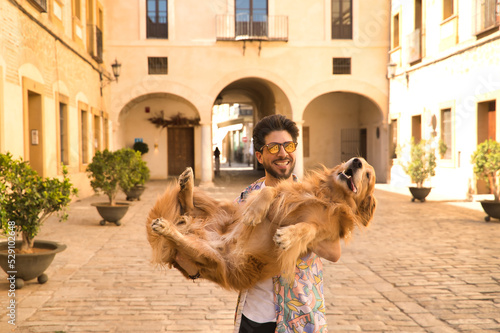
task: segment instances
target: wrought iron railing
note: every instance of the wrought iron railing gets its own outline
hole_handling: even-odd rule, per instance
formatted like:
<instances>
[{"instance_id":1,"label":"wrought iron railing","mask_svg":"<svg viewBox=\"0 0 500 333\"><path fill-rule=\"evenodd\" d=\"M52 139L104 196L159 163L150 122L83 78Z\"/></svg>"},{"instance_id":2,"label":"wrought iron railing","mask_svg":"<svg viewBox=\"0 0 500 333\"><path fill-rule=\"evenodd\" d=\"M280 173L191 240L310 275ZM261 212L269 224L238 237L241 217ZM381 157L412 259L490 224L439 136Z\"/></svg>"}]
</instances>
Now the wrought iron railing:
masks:
<instances>
[{"instance_id":1,"label":"wrought iron railing","mask_svg":"<svg viewBox=\"0 0 500 333\"><path fill-rule=\"evenodd\" d=\"M240 40L256 40L279 41L288 41L288 16L275 16L261 15L251 16L247 14L243 15L218 15L216 18L216 39L229 41Z\"/></svg>"}]
</instances>

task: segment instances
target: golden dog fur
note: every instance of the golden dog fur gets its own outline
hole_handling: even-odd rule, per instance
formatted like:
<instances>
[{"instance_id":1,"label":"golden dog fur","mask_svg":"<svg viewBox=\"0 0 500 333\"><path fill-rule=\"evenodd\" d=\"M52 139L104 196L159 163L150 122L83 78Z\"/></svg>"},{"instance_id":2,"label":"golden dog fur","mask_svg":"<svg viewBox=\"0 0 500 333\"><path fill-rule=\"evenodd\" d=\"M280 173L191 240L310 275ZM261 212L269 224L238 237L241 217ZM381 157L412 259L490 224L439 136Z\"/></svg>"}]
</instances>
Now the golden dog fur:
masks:
<instances>
[{"instance_id":1,"label":"golden dog fur","mask_svg":"<svg viewBox=\"0 0 500 333\"><path fill-rule=\"evenodd\" d=\"M187 278L187 272L175 262L177 252L196 263L202 278L208 279L227 289L240 290L247 289L259 281L280 274L288 278L293 277L297 259L319 245L326 246L340 238L348 239L356 226L367 226L372 220L376 205L374 195L375 171L363 158L355 158L333 168L310 173L301 183L281 182L275 187L268 187L252 193L243 205L213 199L201 190L194 187L192 170L188 168L179 178L178 184L169 187L150 212L146 223L148 240L153 250L152 263L176 267Z\"/></svg>"}]
</instances>

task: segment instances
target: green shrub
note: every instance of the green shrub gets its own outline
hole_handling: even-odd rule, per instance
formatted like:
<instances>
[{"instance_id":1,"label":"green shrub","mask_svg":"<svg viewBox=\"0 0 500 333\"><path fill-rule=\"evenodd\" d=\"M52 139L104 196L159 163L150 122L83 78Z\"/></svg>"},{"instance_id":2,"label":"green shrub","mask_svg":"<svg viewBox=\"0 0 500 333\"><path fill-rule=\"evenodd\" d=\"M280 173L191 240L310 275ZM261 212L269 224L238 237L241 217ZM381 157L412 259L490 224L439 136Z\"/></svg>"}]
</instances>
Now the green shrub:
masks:
<instances>
[{"instance_id":1,"label":"green shrub","mask_svg":"<svg viewBox=\"0 0 500 333\"><path fill-rule=\"evenodd\" d=\"M68 177L68 171L64 165L62 179L54 178L41 178L36 171L32 169L28 162L18 159L13 159L11 153L6 154L0 154L0 207L0 218L4 233L9 231L9 221L14 222L16 233L23 235L21 252L32 252L34 239L43 224L52 214L57 213L60 221L65 221L68 217L66 209L71 200L71 196L77 194L77 189L73 187Z\"/></svg>"},{"instance_id":2,"label":"green shrub","mask_svg":"<svg viewBox=\"0 0 500 333\"><path fill-rule=\"evenodd\" d=\"M139 151L141 154L142 155L148 152L149 150L148 144L144 142L135 142L133 146L133 150L135 151Z\"/></svg>"},{"instance_id":3,"label":"green shrub","mask_svg":"<svg viewBox=\"0 0 500 333\"><path fill-rule=\"evenodd\" d=\"M410 159L408 163L402 165L405 172L410 176L412 181L419 187L422 187L424 182L431 177L435 175L436 161L435 149L432 146L432 141L422 140L416 144L412 136L410 147Z\"/></svg>"},{"instance_id":4,"label":"green shrub","mask_svg":"<svg viewBox=\"0 0 500 333\"><path fill-rule=\"evenodd\" d=\"M499 179L500 163L500 143L494 140L490 139L478 145L476 150L471 157L471 161L474 165L473 171L478 178L486 181L491 192L494 196L496 201L499 201L500 195L500 187L498 183Z\"/></svg>"}]
</instances>

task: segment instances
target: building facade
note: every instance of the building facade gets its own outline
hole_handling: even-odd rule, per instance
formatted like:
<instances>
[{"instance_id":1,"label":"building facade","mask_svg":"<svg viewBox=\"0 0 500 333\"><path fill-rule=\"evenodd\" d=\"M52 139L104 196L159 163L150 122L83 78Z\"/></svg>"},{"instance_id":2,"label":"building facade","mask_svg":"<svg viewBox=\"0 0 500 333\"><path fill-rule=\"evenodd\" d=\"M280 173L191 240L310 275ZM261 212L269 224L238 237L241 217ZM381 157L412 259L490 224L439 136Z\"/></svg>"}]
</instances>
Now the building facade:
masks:
<instances>
[{"instance_id":1,"label":"building facade","mask_svg":"<svg viewBox=\"0 0 500 333\"><path fill-rule=\"evenodd\" d=\"M396 153L396 148L408 144L412 136L417 141L424 139L432 141L434 145L445 144L447 150L438 156L436 176L430 181L434 191L454 199L469 199L473 194L487 193L483 185L474 178L471 156L478 144L489 138L497 140L498 117L496 111L500 103L500 2L496 0L447 0L437 1L415 0L394 0L391 6L391 36L390 104L389 122L390 126L390 151L393 158L391 169L391 184L408 186L411 182L404 173L399 163L407 157Z\"/></svg>"},{"instance_id":2,"label":"building facade","mask_svg":"<svg viewBox=\"0 0 500 333\"><path fill-rule=\"evenodd\" d=\"M28 161L40 175L53 177L61 174L63 164L67 167L73 182L80 190L80 196L90 195L91 191L85 170L95 151L110 147L111 127L109 112L109 80L113 78L103 59L103 35L102 30L104 9L103 4L97 1L21 0L1 0L0 8L0 153L9 152Z\"/></svg>"},{"instance_id":3,"label":"building facade","mask_svg":"<svg viewBox=\"0 0 500 333\"><path fill-rule=\"evenodd\" d=\"M148 163L153 179L177 175L187 166L193 166L196 178L203 184L210 184L213 176L213 143L214 105L243 105L252 107L253 124L266 115L278 113L286 115L298 123L301 130L298 149L296 173L302 175L305 170L321 164L331 167L355 155L363 155L374 165L379 181L386 181L388 173L388 82L386 74L389 45L389 5L387 1L331 0L294 1L272 0L266 1L254 0L244 1L224 0L208 1L182 0L139 0L135 1L105 1L107 48L105 57L109 63L116 57L123 64L119 83L111 85L112 100L110 118L117 125L114 145L118 147L130 146L138 139L155 148L143 157ZM248 143L252 133L239 133L240 137ZM247 131L253 125L248 123L242 130Z\"/></svg>"},{"instance_id":4,"label":"building facade","mask_svg":"<svg viewBox=\"0 0 500 333\"><path fill-rule=\"evenodd\" d=\"M375 168L379 182L387 181L389 174L388 80L387 73L390 27L390 9L388 1L332 0L292 1L276 0L215 0L211 1L179 0L0 0L0 151L22 157L44 176L55 176L61 173L61 163L67 165L71 177L83 197L91 193L85 169L96 150L130 147L138 140L147 143L150 149L144 156L154 180L176 176L188 166L193 167L196 179L203 185L213 181L213 151L221 128L229 131L237 146L223 138L223 150L235 150L224 155L247 163L253 125L264 116L279 113L296 121L300 129L296 173L301 177L306 170L322 164L331 167L356 155L364 156ZM238 109L241 119L224 121L214 109L225 106ZM121 73L117 82L111 71L113 63L121 63ZM240 122L241 127L233 127L232 121Z\"/></svg>"}]
</instances>

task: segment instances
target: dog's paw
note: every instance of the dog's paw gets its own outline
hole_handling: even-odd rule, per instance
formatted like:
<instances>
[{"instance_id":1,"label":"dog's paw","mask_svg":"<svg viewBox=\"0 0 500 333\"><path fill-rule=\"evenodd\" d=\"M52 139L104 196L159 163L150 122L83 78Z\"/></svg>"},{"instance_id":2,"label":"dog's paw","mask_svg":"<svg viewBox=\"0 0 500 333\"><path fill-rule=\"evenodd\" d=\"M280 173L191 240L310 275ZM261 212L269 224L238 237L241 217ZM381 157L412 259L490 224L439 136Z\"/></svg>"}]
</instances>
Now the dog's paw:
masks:
<instances>
[{"instance_id":1,"label":"dog's paw","mask_svg":"<svg viewBox=\"0 0 500 333\"><path fill-rule=\"evenodd\" d=\"M153 220L151 224L151 229L158 234L163 234L167 232L169 228L169 226L167 222L162 218L158 218L154 220Z\"/></svg>"},{"instance_id":2,"label":"dog's paw","mask_svg":"<svg viewBox=\"0 0 500 333\"><path fill-rule=\"evenodd\" d=\"M179 181L178 181L181 188L181 190L185 188L189 185L191 185L188 183L192 182L193 176L193 172L192 168L188 167L179 177Z\"/></svg>"},{"instance_id":3,"label":"dog's paw","mask_svg":"<svg viewBox=\"0 0 500 333\"><path fill-rule=\"evenodd\" d=\"M280 250L285 251L291 248L293 244L293 226L290 226L286 227L278 228L273 238L273 240Z\"/></svg>"}]
</instances>

